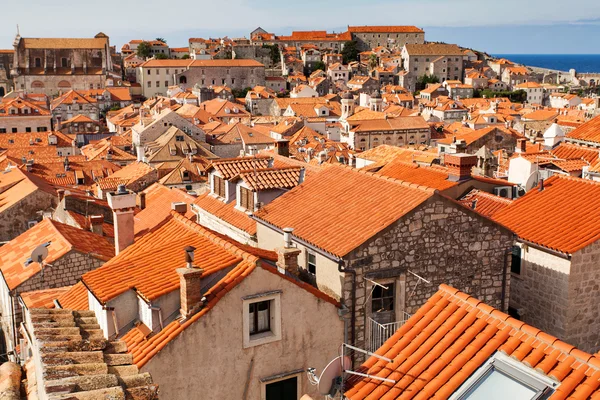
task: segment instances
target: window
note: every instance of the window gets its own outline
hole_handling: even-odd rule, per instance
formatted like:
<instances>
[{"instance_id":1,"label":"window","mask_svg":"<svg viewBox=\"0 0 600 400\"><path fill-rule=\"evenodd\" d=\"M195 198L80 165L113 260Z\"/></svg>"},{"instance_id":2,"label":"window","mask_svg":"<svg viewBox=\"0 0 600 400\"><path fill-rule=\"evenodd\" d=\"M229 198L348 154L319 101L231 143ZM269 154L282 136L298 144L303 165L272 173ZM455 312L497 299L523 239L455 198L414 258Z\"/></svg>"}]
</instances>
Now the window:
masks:
<instances>
[{"instance_id":1,"label":"window","mask_svg":"<svg viewBox=\"0 0 600 400\"><path fill-rule=\"evenodd\" d=\"M246 348L281 340L281 304L280 300L281 294L281 289L269 292L243 297L243 347Z\"/></svg>"},{"instance_id":2,"label":"window","mask_svg":"<svg viewBox=\"0 0 600 400\"><path fill-rule=\"evenodd\" d=\"M307 252L307 270L312 274L316 274L316 269L317 265L316 254L311 252Z\"/></svg>"},{"instance_id":3,"label":"window","mask_svg":"<svg viewBox=\"0 0 600 400\"><path fill-rule=\"evenodd\" d=\"M374 285L372 295L372 312L375 313L390 311L394 311L394 283L388 283L380 285Z\"/></svg>"},{"instance_id":4,"label":"window","mask_svg":"<svg viewBox=\"0 0 600 400\"><path fill-rule=\"evenodd\" d=\"M62 58L61 60L61 64L63 68L67 68L68 66L68 59L66 58Z\"/></svg>"},{"instance_id":5,"label":"window","mask_svg":"<svg viewBox=\"0 0 600 400\"><path fill-rule=\"evenodd\" d=\"M41 58L35 58L35 66L36 68L40 68L41 66Z\"/></svg>"},{"instance_id":6,"label":"window","mask_svg":"<svg viewBox=\"0 0 600 400\"><path fill-rule=\"evenodd\" d=\"M164 84L165 87L168 87L169 86L169 82L167 81L165 81Z\"/></svg>"},{"instance_id":7,"label":"window","mask_svg":"<svg viewBox=\"0 0 600 400\"><path fill-rule=\"evenodd\" d=\"M147 83L147 87L150 88L151 88L151 83L149 80Z\"/></svg>"},{"instance_id":8,"label":"window","mask_svg":"<svg viewBox=\"0 0 600 400\"><path fill-rule=\"evenodd\" d=\"M0 128L0 133L6 133L6 128Z\"/></svg>"},{"instance_id":9,"label":"window","mask_svg":"<svg viewBox=\"0 0 600 400\"><path fill-rule=\"evenodd\" d=\"M12 128L12 133L17 133L17 128Z\"/></svg>"},{"instance_id":10,"label":"window","mask_svg":"<svg viewBox=\"0 0 600 400\"><path fill-rule=\"evenodd\" d=\"M155 72L156 75L159 75L159 69L156 69Z\"/></svg>"},{"instance_id":11,"label":"window","mask_svg":"<svg viewBox=\"0 0 600 400\"><path fill-rule=\"evenodd\" d=\"M268 332L271 330L270 325L270 301L267 300L249 304L249 331L251 336L261 333Z\"/></svg>"},{"instance_id":12,"label":"window","mask_svg":"<svg viewBox=\"0 0 600 400\"><path fill-rule=\"evenodd\" d=\"M176 142L184 142L184 136L182 135L177 135L176 138Z\"/></svg>"},{"instance_id":13,"label":"window","mask_svg":"<svg viewBox=\"0 0 600 400\"><path fill-rule=\"evenodd\" d=\"M149 68L147 71L148 76L149 75L151 74L151 70Z\"/></svg>"},{"instance_id":14,"label":"window","mask_svg":"<svg viewBox=\"0 0 600 400\"><path fill-rule=\"evenodd\" d=\"M502 399L521 399L526 400L545 399L551 396L555 389L560 383L553 380L520 362L511 358L503 353L497 352L467 380L463 384L450 398L451 400Z\"/></svg>"},{"instance_id":15,"label":"window","mask_svg":"<svg viewBox=\"0 0 600 400\"><path fill-rule=\"evenodd\" d=\"M265 385L265 400L283 400L298 399L298 377L294 375L294 377L270 383Z\"/></svg>"},{"instance_id":16,"label":"window","mask_svg":"<svg viewBox=\"0 0 600 400\"><path fill-rule=\"evenodd\" d=\"M224 198L225 196L225 181L222 177L216 176L214 176L214 193L218 196Z\"/></svg>"},{"instance_id":17,"label":"window","mask_svg":"<svg viewBox=\"0 0 600 400\"><path fill-rule=\"evenodd\" d=\"M32 132L32 128L30 127L26 127L26 132L28 133Z\"/></svg>"},{"instance_id":18,"label":"window","mask_svg":"<svg viewBox=\"0 0 600 400\"><path fill-rule=\"evenodd\" d=\"M254 201L254 192L246 188L242 187L240 187L240 206L245 209L251 211L253 211L255 206Z\"/></svg>"},{"instance_id":19,"label":"window","mask_svg":"<svg viewBox=\"0 0 600 400\"><path fill-rule=\"evenodd\" d=\"M166 69L166 73L168 76L169 72L169 69Z\"/></svg>"},{"instance_id":20,"label":"window","mask_svg":"<svg viewBox=\"0 0 600 400\"><path fill-rule=\"evenodd\" d=\"M160 82L158 81L156 81L156 86L157 88L160 87Z\"/></svg>"},{"instance_id":21,"label":"window","mask_svg":"<svg viewBox=\"0 0 600 400\"><path fill-rule=\"evenodd\" d=\"M521 248L518 246L514 246L512 247L511 268L511 272L515 274L520 275L521 273Z\"/></svg>"}]
</instances>

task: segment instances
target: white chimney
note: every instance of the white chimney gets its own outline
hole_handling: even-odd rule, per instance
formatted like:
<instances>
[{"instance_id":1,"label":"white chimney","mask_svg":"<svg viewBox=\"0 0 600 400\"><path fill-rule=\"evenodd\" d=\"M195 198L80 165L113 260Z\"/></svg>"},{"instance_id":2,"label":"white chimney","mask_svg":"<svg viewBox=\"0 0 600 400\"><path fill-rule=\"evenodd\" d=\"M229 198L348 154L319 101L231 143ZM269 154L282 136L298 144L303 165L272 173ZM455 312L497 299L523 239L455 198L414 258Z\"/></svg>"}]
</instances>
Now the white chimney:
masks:
<instances>
[{"instance_id":1,"label":"white chimney","mask_svg":"<svg viewBox=\"0 0 600 400\"><path fill-rule=\"evenodd\" d=\"M116 192L108 193L107 198L108 203L113 211L113 215L115 238L115 250L117 255L134 242L134 211L136 204L136 194L127 190L124 185L119 185Z\"/></svg>"}]
</instances>

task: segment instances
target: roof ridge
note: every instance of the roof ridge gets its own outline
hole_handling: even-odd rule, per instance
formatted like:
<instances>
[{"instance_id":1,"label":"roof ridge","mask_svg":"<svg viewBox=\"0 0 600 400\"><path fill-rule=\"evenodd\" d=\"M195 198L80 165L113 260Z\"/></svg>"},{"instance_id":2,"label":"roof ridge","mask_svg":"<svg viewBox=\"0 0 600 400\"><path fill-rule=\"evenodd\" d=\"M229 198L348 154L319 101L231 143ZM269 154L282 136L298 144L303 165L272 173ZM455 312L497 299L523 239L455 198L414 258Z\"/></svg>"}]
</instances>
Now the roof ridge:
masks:
<instances>
[{"instance_id":1,"label":"roof ridge","mask_svg":"<svg viewBox=\"0 0 600 400\"><path fill-rule=\"evenodd\" d=\"M73 249L74 245L66 238L60 230L57 225L58 224L66 226L70 226L69 225L63 224L57 221L50 218L44 218L41 223L45 222L43 221L48 221L48 224L50 224L54 230L59 236L62 240L68 244L69 250L69 251Z\"/></svg>"},{"instance_id":2,"label":"roof ridge","mask_svg":"<svg viewBox=\"0 0 600 400\"><path fill-rule=\"evenodd\" d=\"M244 260L256 263L259 259L259 258L243 250L229 241L225 240L211 232L207 230L201 225L172 210L170 213L174 220L185 225L204 236L215 244L220 246L231 253L242 258Z\"/></svg>"},{"instance_id":3,"label":"roof ridge","mask_svg":"<svg viewBox=\"0 0 600 400\"><path fill-rule=\"evenodd\" d=\"M548 345L555 349L574 357L577 360L586 364L597 371L600 371L600 359L593 354L588 353L577 348L531 325L515 319L507 314L492 307L477 298L445 284L440 284L439 289L460 302L468 304L495 319L507 325Z\"/></svg>"},{"instance_id":4,"label":"roof ridge","mask_svg":"<svg viewBox=\"0 0 600 400\"><path fill-rule=\"evenodd\" d=\"M415 183L394 178L383 175L376 172L372 172L362 169L356 169L353 167L344 165L336 166L337 167L345 168L353 170L356 172L367 175L382 180L384 180L410 188L414 189L418 189L433 194L438 192L438 190L424 185L420 185Z\"/></svg>"}]
</instances>

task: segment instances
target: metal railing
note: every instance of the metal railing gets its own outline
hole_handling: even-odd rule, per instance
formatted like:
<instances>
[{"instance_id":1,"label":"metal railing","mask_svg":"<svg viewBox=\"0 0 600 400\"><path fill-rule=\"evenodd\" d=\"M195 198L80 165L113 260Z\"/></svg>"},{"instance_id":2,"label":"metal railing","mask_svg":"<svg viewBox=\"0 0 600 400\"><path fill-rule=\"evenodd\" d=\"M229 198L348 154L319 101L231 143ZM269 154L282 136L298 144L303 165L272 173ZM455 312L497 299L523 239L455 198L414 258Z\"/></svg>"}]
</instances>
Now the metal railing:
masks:
<instances>
[{"instance_id":1,"label":"metal railing","mask_svg":"<svg viewBox=\"0 0 600 400\"><path fill-rule=\"evenodd\" d=\"M382 324L369 317L367 319L367 326L365 347L367 351L375 352L412 316L404 311L402 316L402 320L394 322Z\"/></svg>"}]
</instances>

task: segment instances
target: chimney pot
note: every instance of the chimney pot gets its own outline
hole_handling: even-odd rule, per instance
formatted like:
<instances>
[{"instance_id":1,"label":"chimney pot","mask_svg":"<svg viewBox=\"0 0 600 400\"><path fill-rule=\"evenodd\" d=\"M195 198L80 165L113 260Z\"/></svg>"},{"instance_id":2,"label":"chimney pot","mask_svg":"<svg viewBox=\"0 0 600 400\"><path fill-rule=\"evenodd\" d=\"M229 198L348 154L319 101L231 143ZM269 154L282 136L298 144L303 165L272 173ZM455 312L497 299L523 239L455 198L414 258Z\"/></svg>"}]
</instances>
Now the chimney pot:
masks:
<instances>
[{"instance_id":1,"label":"chimney pot","mask_svg":"<svg viewBox=\"0 0 600 400\"><path fill-rule=\"evenodd\" d=\"M127 190L123 185L119 185L117 192L107 193L107 201L113 212L113 216L115 236L115 250L117 255L134 242L134 209L136 205L136 194Z\"/></svg>"},{"instance_id":2,"label":"chimney pot","mask_svg":"<svg viewBox=\"0 0 600 400\"><path fill-rule=\"evenodd\" d=\"M186 267L177 269L176 271L180 279L180 314L186 319L196 313L202 305L202 280L203 270L193 265L195 247L188 246L184 248L186 255Z\"/></svg>"}]
</instances>

